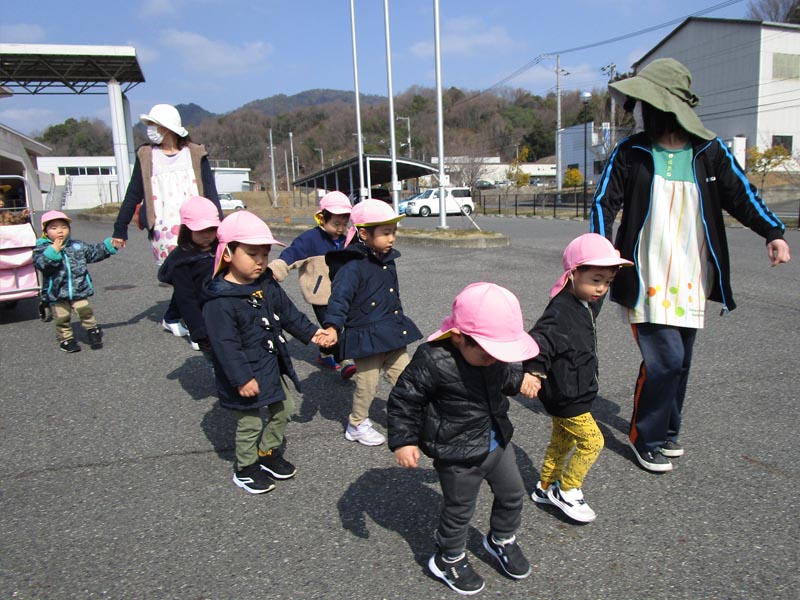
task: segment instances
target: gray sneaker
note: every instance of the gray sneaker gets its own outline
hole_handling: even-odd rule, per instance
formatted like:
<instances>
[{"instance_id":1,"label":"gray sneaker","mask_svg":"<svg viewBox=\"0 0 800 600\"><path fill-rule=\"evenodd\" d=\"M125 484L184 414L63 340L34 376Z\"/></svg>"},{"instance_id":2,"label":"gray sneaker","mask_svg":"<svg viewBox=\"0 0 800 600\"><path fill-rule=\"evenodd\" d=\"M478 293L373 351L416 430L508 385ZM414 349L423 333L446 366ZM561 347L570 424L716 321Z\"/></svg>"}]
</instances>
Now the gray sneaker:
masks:
<instances>
[{"instance_id":1,"label":"gray sneaker","mask_svg":"<svg viewBox=\"0 0 800 600\"><path fill-rule=\"evenodd\" d=\"M348 422L344 437L349 441L356 441L364 445L371 446L383 445L386 441L385 437L373 427L370 419L366 419L360 423L358 427L354 427Z\"/></svg>"},{"instance_id":2,"label":"gray sneaker","mask_svg":"<svg viewBox=\"0 0 800 600\"><path fill-rule=\"evenodd\" d=\"M653 452L649 451L640 452L629 439L628 444L632 449L636 459L643 468L648 471L658 473L671 471L673 467L671 462L662 452L658 451Z\"/></svg>"},{"instance_id":3,"label":"gray sneaker","mask_svg":"<svg viewBox=\"0 0 800 600\"><path fill-rule=\"evenodd\" d=\"M678 442L667 440L663 445L661 449L661 453L666 457L671 458L683 456L684 450L682 446Z\"/></svg>"}]
</instances>

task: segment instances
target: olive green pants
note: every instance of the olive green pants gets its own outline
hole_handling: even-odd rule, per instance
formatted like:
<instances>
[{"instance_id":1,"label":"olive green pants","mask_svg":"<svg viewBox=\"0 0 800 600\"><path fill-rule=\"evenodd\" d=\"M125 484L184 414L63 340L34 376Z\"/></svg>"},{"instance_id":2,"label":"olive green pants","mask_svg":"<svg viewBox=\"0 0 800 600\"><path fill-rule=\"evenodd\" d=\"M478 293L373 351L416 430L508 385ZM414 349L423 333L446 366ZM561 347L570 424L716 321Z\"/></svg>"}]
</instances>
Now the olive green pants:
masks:
<instances>
[{"instance_id":1,"label":"olive green pants","mask_svg":"<svg viewBox=\"0 0 800 600\"><path fill-rule=\"evenodd\" d=\"M286 427L291 418L294 408L294 403L290 392L282 377L281 384L287 400L270 404L262 408L244 411L231 411L235 414L237 421L237 426L235 442L235 451L237 464L236 468L240 469L257 462L259 449L264 452L277 448L283 443ZM262 410L266 417L262 417Z\"/></svg>"}]
</instances>

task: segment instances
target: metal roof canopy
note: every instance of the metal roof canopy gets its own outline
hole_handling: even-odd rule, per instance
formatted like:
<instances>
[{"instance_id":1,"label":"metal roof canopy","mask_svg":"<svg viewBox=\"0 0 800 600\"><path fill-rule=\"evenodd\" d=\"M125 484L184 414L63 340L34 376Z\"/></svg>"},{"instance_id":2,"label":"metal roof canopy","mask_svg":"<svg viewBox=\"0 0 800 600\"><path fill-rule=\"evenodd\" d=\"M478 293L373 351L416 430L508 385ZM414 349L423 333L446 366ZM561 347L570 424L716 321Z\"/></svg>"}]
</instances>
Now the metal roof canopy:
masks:
<instances>
[{"instance_id":1,"label":"metal roof canopy","mask_svg":"<svg viewBox=\"0 0 800 600\"><path fill-rule=\"evenodd\" d=\"M358 157L356 156L292 182L293 187L309 186L331 190L338 190L348 194L361 188L358 170ZM379 185L392 182L391 157L387 155L363 154L365 179L366 187L370 188L374 185ZM399 181L415 178L438 173L437 167L425 162L403 157L396 157L397 177Z\"/></svg>"},{"instance_id":2,"label":"metal roof canopy","mask_svg":"<svg viewBox=\"0 0 800 600\"><path fill-rule=\"evenodd\" d=\"M123 94L145 80L137 59L135 48L128 46L55 45L35 44L0 44L0 86L5 86L15 93L44 94L106 94L106 83L113 80L121 84Z\"/></svg>"},{"instance_id":3,"label":"metal roof canopy","mask_svg":"<svg viewBox=\"0 0 800 600\"><path fill-rule=\"evenodd\" d=\"M133 139L129 104L125 93L145 80L137 59L135 47L127 46L58 45L36 44L0 44L0 89L18 93L56 95L76 94L83 95L95 95L108 94L110 107L112 136L116 165L119 202L123 198L131 173L131 165L134 161L133 153L129 147L128 141Z\"/></svg>"}]
</instances>

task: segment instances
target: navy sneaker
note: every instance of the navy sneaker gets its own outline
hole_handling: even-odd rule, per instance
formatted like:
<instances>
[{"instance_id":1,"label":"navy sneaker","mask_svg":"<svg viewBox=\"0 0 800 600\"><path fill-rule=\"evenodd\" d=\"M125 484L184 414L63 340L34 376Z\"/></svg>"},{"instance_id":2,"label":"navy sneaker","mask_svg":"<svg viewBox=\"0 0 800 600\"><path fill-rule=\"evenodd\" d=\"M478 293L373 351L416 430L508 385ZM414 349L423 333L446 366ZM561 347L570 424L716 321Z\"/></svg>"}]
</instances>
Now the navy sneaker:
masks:
<instances>
[{"instance_id":1,"label":"navy sneaker","mask_svg":"<svg viewBox=\"0 0 800 600\"><path fill-rule=\"evenodd\" d=\"M474 571L467 558L466 554L462 554L460 558L451 562L445 560L441 552L438 552L429 559L428 567L432 574L441 579L452 589L459 594L464 595L473 595L478 593L484 588L485 584L483 578Z\"/></svg>"},{"instance_id":2,"label":"navy sneaker","mask_svg":"<svg viewBox=\"0 0 800 600\"><path fill-rule=\"evenodd\" d=\"M523 579L529 576L531 572L531 567L529 562L524 555L516 542L516 537L514 536L507 540L496 541L493 535L490 533L483 537L483 546L492 556L496 558L502 569L506 574L515 579Z\"/></svg>"},{"instance_id":3,"label":"navy sneaker","mask_svg":"<svg viewBox=\"0 0 800 600\"><path fill-rule=\"evenodd\" d=\"M684 454L684 450L682 446L677 442L667 440L663 445L661 449L661 453L666 457L670 458L679 457Z\"/></svg>"},{"instance_id":4,"label":"navy sneaker","mask_svg":"<svg viewBox=\"0 0 800 600\"><path fill-rule=\"evenodd\" d=\"M74 338L69 338L71 339L61 341L59 345L60 349L65 352L70 353L80 352L82 350Z\"/></svg>"},{"instance_id":5,"label":"navy sneaker","mask_svg":"<svg viewBox=\"0 0 800 600\"><path fill-rule=\"evenodd\" d=\"M632 449L637 460L644 469L653 472L658 473L671 471L673 466L670 460L663 454L659 451L654 452L648 451L640 452L629 439L628 444Z\"/></svg>"},{"instance_id":6,"label":"navy sneaker","mask_svg":"<svg viewBox=\"0 0 800 600\"><path fill-rule=\"evenodd\" d=\"M87 330L90 346L92 350L102 349L103 345L102 339L103 335L101 329L97 327Z\"/></svg>"}]
</instances>

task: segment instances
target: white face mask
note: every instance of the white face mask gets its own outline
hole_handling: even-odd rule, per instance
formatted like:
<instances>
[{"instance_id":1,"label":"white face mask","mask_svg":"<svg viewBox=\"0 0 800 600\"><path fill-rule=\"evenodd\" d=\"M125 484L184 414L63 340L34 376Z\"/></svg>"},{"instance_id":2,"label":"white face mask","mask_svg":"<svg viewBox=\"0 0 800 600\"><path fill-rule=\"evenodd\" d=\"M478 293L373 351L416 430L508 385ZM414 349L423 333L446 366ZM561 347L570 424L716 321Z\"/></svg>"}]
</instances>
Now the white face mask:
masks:
<instances>
[{"instance_id":1,"label":"white face mask","mask_svg":"<svg viewBox=\"0 0 800 600\"><path fill-rule=\"evenodd\" d=\"M147 136L152 143L158 145L162 143L164 138L163 134L159 133L157 126L153 125L149 125L147 128Z\"/></svg>"},{"instance_id":2,"label":"white face mask","mask_svg":"<svg viewBox=\"0 0 800 600\"><path fill-rule=\"evenodd\" d=\"M641 101L637 100L632 113L633 115L635 126L635 132L644 131L644 123L643 118L642 105Z\"/></svg>"}]
</instances>

